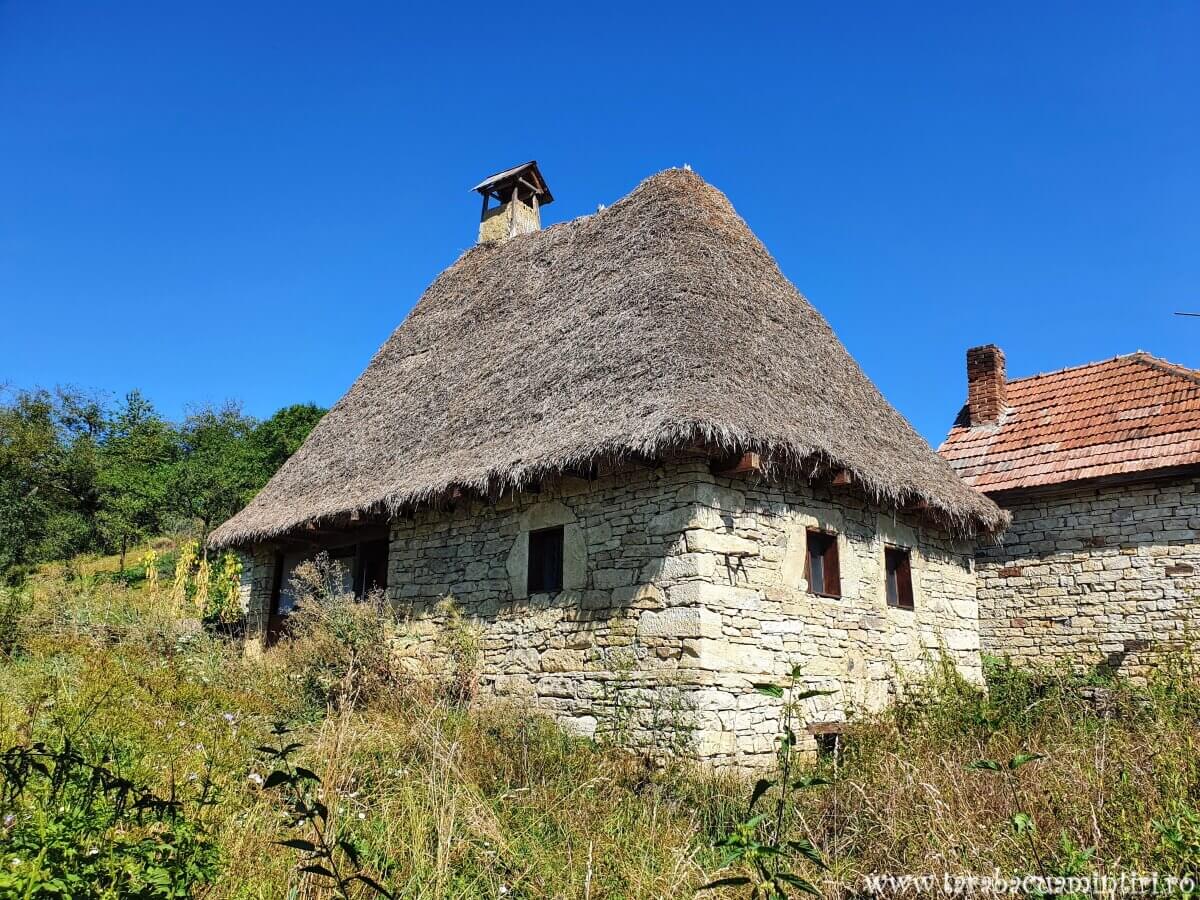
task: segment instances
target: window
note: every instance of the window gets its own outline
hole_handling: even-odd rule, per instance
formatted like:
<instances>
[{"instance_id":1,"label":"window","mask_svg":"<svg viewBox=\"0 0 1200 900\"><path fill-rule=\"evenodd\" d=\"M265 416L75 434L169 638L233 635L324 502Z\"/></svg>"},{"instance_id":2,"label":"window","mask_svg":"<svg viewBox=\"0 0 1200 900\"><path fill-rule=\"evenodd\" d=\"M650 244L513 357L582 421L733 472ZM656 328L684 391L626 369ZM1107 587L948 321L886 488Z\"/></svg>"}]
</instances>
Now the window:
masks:
<instances>
[{"instance_id":1,"label":"window","mask_svg":"<svg viewBox=\"0 0 1200 900\"><path fill-rule=\"evenodd\" d=\"M807 534L807 579L810 591L815 594L832 597L839 597L841 593L840 586L840 570L836 535L821 531L811 530Z\"/></svg>"},{"instance_id":2,"label":"window","mask_svg":"<svg viewBox=\"0 0 1200 900\"><path fill-rule=\"evenodd\" d=\"M563 582L563 540L564 530L562 526L558 526L529 532L527 589L530 594L539 593L555 593L562 590Z\"/></svg>"},{"instance_id":3,"label":"window","mask_svg":"<svg viewBox=\"0 0 1200 900\"><path fill-rule=\"evenodd\" d=\"M914 609L914 599L911 574L910 551L903 548L888 546L885 551L886 600L889 606L910 610Z\"/></svg>"},{"instance_id":4,"label":"window","mask_svg":"<svg viewBox=\"0 0 1200 900\"><path fill-rule=\"evenodd\" d=\"M358 596L365 597L373 591L386 590L389 543L384 539L363 543L359 545L355 578L355 591Z\"/></svg>"}]
</instances>

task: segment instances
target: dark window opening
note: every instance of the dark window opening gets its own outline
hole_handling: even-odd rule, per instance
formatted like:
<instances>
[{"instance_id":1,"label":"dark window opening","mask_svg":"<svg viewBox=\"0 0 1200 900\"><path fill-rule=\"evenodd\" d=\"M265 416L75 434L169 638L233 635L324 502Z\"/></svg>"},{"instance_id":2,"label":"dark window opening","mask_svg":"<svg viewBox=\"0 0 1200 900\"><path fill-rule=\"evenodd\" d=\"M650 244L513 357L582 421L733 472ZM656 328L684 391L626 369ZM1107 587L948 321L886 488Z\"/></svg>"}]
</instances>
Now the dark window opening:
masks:
<instances>
[{"instance_id":1,"label":"dark window opening","mask_svg":"<svg viewBox=\"0 0 1200 900\"><path fill-rule=\"evenodd\" d=\"M529 532L527 588L528 593L555 593L562 590L563 582L563 544L564 530L561 526Z\"/></svg>"},{"instance_id":2,"label":"dark window opening","mask_svg":"<svg viewBox=\"0 0 1200 900\"><path fill-rule=\"evenodd\" d=\"M364 598L372 592L385 590L387 586L388 550L389 542L385 539L358 544L357 569L355 575L355 594Z\"/></svg>"},{"instance_id":3,"label":"dark window opening","mask_svg":"<svg viewBox=\"0 0 1200 900\"><path fill-rule=\"evenodd\" d=\"M885 568L887 604L893 607L910 610L914 609L914 601L911 572L910 551L905 548L885 547Z\"/></svg>"},{"instance_id":4,"label":"dark window opening","mask_svg":"<svg viewBox=\"0 0 1200 900\"><path fill-rule=\"evenodd\" d=\"M810 530L807 534L808 585L811 592L820 595L832 597L841 597L840 579L840 568L836 535L820 531Z\"/></svg>"}]
</instances>

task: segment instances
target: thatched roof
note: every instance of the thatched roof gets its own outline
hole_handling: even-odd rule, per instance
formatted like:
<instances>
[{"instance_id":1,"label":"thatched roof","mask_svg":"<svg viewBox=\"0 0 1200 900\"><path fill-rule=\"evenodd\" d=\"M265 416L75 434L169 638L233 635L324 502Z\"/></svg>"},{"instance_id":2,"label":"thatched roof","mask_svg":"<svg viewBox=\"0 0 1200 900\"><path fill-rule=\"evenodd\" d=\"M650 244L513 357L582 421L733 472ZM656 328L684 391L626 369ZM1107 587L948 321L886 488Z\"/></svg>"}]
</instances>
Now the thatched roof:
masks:
<instances>
[{"instance_id":1,"label":"thatched roof","mask_svg":"<svg viewBox=\"0 0 1200 900\"><path fill-rule=\"evenodd\" d=\"M790 283L723 194L688 170L659 172L605 211L505 241L475 246L438 277L347 393L249 506L221 526L211 538L217 545L242 544L283 535L300 526L360 511L394 511L446 497L454 489L495 494L602 458L651 457L696 440L727 450L757 451L778 474L807 475L830 468L845 468L868 493L885 502L921 503L958 533L994 532L1008 521L999 507L964 484L874 387L820 315Z\"/></svg>"}]
</instances>

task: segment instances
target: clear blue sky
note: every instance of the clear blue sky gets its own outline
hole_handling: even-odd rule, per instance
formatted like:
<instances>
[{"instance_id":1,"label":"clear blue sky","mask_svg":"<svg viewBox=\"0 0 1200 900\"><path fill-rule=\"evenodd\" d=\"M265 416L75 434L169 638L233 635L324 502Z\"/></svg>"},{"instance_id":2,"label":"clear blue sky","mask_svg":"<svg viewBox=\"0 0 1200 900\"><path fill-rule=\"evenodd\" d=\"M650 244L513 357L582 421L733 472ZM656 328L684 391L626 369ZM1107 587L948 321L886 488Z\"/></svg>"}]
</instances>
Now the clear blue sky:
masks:
<instances>
[{"instance_id":1,"label":"clear blue sky","mask_svg":"<svg viewBox=\"0 0 1200 900\"><path fill-rule=\"evenodd\" d=\"M0 383L23 386L69 383L120 393L137 386L174 418L189 404L237 398L257 416L298 400L333 404L434 277L474 241L479 202L468 190L482 175L536 157L557 198L545 218L558 222L615 201L651 172L686 162L726 194L892 402L935 444L964 399L964 348L995 341L1007 351L1010 375L1023 375L1142 349L1200 368L1200 321L1171 315L1200 303L1200 3L876 4L687 4L663 13L653 4L423 4L412 14L396 3L0 1Z\"/></svg>"}]
</instances>

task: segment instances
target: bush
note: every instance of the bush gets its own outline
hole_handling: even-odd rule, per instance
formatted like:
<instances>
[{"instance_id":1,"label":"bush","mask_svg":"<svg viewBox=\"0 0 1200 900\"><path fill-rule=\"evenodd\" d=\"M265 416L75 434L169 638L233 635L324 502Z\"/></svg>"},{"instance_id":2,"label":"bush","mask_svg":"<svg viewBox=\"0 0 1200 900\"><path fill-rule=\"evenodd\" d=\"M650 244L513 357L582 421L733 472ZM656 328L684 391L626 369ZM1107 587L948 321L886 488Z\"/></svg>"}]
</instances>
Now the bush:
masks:
<instances>
[{"instance_id":1,"label":"bush","mask_svg":"<svg viewBox=\"0 0 1200 900\"><path fill-rule=\"evenodd\" d=\"M395 689L404 679L391 650L396 620L382 590L373 592L361 600L345 588L346 574L343 567L324 553L296 567L291 579L297 598L297 608L289 620L290 639L279 649L285 665L302 685L304 696L320 707L338 708L368 702L383 691Z\"/></svg>"},{"instance_id":2,"label":"bush","mask_svg":"<svg viewBox=\"0 0 1200 900\"><path fill-rule=\"evenodd\" d=\"M51 748L41 743L13 746L0 754L0 806L6 813L0 825L0 852L6 864L0 867L0 895L28 898L175 898L191 896L194 887L210 882L217 872L217 851L213 840L193 817L206 804L207 784L189 801L165 800L100 763L90 762L66 740L60 747Z\"/></svg>"}]
</instances>

